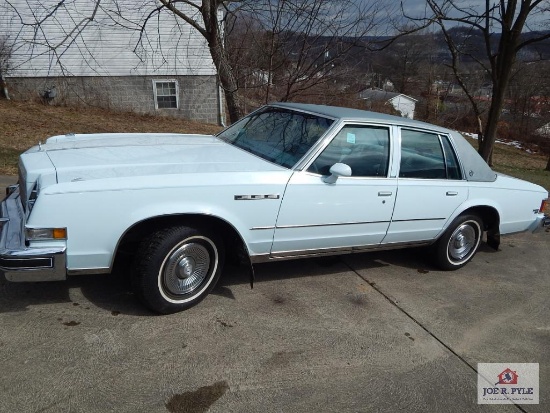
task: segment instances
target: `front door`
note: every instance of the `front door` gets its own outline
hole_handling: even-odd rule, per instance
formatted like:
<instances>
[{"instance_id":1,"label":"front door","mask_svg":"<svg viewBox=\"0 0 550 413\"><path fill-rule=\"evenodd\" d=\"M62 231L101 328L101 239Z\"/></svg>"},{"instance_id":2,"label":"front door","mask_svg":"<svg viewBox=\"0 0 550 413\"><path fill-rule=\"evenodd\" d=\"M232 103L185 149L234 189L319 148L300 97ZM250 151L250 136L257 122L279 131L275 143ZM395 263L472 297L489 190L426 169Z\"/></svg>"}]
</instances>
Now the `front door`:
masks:
<instances>
[{"instance_id":1,"label":"front door","mask_svg":"<svg viewBox=\"0 0 550 413\"><path fill-rule=\"evenodd\" d=\"M390 142L390 130L386 127L359 125L345 125L330 143L306 170L294 173L287 186L277 221L272 249L272 256L306 255L326 250L374 245L378 245L385 236L389 226L396 197L397 178L389 178ZM330 167L337 163L342 163L351 167L351 176L341 176L333 183L325 183Z\"/></svg>"}]
</instances>

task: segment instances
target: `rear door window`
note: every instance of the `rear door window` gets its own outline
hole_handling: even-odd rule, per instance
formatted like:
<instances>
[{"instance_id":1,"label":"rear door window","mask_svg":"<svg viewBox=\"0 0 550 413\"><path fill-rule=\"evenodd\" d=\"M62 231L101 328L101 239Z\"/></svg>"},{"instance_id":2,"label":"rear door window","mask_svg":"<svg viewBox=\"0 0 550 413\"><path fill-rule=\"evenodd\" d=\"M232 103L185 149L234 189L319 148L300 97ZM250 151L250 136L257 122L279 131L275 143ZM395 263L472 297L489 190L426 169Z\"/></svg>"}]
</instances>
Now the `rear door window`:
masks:
<instances>
[{"instance_id":1,"label":"rear door window","mask_svg":"<svg viewBox=\"0 0 550 413\"><path fill-rule=\"evenodd\" d=\"M439 179L447 179L447 171L445 161L445 157L439 135L434 133L404 129L401 129L401 159L399 177L404 178Z\"/></svg>"}]
</instances>

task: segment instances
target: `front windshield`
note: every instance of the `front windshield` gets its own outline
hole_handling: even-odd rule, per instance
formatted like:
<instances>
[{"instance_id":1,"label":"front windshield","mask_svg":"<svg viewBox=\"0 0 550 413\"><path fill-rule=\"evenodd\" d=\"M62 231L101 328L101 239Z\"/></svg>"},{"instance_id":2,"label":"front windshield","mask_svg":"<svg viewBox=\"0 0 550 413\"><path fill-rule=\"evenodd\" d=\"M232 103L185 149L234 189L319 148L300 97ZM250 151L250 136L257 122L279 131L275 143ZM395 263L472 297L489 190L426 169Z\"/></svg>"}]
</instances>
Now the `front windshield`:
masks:
<instances>
[{"instance_id":1,"label":"front windshield","mask_svg":"<svg viewBox=\"0 0 550 413\"><path fill-rule=\"evenodd\" d=\"M227 129L223 131L217 136L226 142L245 150L273 163L289 168L293 167L304 155L319 138L323 135L333 122L333 120L310 114L272 107L267 107L240 120Z\"/></svg>"}]
</instances>

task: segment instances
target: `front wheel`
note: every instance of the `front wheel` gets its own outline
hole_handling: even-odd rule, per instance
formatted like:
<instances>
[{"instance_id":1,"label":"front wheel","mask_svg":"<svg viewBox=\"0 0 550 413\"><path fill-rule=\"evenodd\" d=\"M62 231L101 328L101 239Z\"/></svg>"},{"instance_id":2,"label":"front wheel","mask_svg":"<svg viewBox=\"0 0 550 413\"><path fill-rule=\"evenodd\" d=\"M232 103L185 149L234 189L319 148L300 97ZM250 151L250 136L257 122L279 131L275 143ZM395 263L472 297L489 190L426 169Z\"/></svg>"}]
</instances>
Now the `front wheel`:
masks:
<instances>
[{"instance_id":1,"label":"front wheel","mask_svg":"<svg viewBox=\"0 0 550 413\"><path fill-rule=\"evenodd\" d=\"M179 226L164 229L156 232L143 241L138 251L134 262L133 279L134 292L147 307L156 312L163 314L178 312L196 305L211 291L219 278L224 259L223 244L218 238L208 232L189 227Z\"/></svg>"},{"instance_id":2,"label":"front wheel","mask_svg":"<svg viewBox=\"0 0 550 413\"><path fill-rule=\"evenodd\" d=\"M435 245L435 257L436 263L442 270L453 270L461 268L472 259L478 249L483 233L483 224L480 218L475 215L461 215L453 222L440 238Z\"/></svg>"}]
</instances>

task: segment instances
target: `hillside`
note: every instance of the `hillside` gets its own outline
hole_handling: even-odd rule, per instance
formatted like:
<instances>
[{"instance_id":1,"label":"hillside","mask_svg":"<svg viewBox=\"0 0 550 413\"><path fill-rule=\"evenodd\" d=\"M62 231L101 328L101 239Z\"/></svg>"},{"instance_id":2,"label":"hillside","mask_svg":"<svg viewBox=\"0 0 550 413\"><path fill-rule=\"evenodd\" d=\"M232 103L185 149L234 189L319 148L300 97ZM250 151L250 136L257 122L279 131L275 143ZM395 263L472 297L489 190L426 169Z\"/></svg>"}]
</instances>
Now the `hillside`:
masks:
<instances>
[{"instance_id":1,"label":"hillside","mask_svg":"<svg viewBox=\"0 0 550 413\"><path fill-rule=\"evenodd\" d=\"M20 153L41 141L45 141L50 136L69 133L133 132L162 132L210 134L218 132L221 128L216 125L207 124L176 118L109 111L104 109L88 107L69 107L44 105L39 103L8 101L0 98L0 175L17 175L17 158Z\"/></svg>"}]
</instances>

